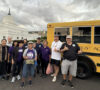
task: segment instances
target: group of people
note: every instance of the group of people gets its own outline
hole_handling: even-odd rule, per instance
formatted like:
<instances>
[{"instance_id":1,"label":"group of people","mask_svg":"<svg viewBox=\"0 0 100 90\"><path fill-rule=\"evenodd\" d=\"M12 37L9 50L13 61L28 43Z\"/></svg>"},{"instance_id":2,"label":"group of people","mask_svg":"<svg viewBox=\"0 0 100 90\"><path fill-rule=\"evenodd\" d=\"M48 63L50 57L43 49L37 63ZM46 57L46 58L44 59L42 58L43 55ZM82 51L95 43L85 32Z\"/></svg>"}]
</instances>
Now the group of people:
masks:
<instances>
[{"instance_id":1,"label":"group of people","mask_svg":"<svg viewBox=\"0 0 100 90\"><path fill-rule=\"evenodd\" d=\"M68 82L68 83L71 88L75 87L74 86L72 82L72 78L75 77L76 77L77 69L77 62L78 54L81 54L82 52L80 49L80 48L77 43L73 42L72 41L72 36L68 35L66 37L66 41L67 42L63 43L59 40L59 36L57 35L55 35L54 38L54 40L51 46L51 64L52 64L54 68L54 73L50 76L53 76L53 80L51 81L56 82L60 67L61 67L61 71L63 76L63 79L61 83L63 85L65 85L67 80L66 78L68 74L69 75ZM63 53L63 57L62 55Z\"/></svg>"},{"instance_id":2,"label":"group of people","mask_svg":"<svg viewBox=\"0 0 100 90\"><path fill-rule=\"evenodd\" d=\"M48 64L52 64L51 65L53 69L53 73L51 73L52 78L53 76L52 82L56 82L58 74L59 74L60 69L61 67L62 76L63 74L63 79L61 83L63 85L65 85L67 80L66 81L66 76L69 75L68 82L70 87L71 85L72 89L74 86L72 82L72 78L74 75L74 77L76 76L77 68L77 60L78 54L80 54L82 53L79 46L74 42L72 42L72 38L70 35L66 36L66 41L67 42L63 43L59 40L59 36L57 35L54 36L54 40L52 43L51 48L48 47L48 43L47 40L44 40L41 44L41 38L37 38L37 42L35 43L34 43L31 41L28 42L27 39L22 40L18 41L14 40L13 43L11 37L8 37L8 40L4 39L2 39L0 47L0 78L3 79L9 80L10 77L12 77L11 81L13 84L16 80L16 79L20 80L21 78L21 87L24 87L25 83L26 76L27 78L28 76L28 81L29 85L32 85L32 79L33 75L35 78L36 74L42 74L40 75L42 78L46 78L47 76L46 69L47 71ZM62 55L63 53L63 57Z\"/></svg>"}]
</instances>

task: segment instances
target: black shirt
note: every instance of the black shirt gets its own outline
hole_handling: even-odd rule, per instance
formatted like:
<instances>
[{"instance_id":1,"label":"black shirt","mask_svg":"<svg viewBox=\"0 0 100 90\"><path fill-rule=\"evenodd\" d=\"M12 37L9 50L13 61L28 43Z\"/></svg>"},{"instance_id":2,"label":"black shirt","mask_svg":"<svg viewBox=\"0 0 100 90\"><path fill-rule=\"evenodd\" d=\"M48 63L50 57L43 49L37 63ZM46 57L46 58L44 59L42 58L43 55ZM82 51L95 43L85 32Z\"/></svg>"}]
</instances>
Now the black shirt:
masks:
<instances>
[{"instance_id":1,"label":"black shirt","mask_svg":"<svg viewBox=\"0 0 100 90\"><path fill-rule=\"evenodd\" d=\"M2 47L2 60L5 60L5 47Z\"/></svg>"},{"instance_id":2,"label":"black shirt","mask_svg":"<svg viewBox=\"0 0 100 90\"><path fill-rule=\"evenodd\" d=\"M64 51L63 56L63 58L68 60L73 61L77 59L78 54L78 50L80 50L80 46L79 48L78 44L77 44L73 42L72 41L72 45L68 45L67 43L64 43L61 48L62 49L64 49L65 46L68 47L68 50Z\"/></svg>"},{"instance_id":3,"label":"black shirt","mask_svg":"<svg viewBox=\"0 0 100 90\"><path fill-rule=\"evenodd\" d=\"M28 46L27 42L25 45L24 43L24 47L26 50Z\"/></svg>"},{"instance_id":4,"label":"black shirt","mask_svg":"<svg viewBox=\"0 0 100 90\"><path fill-rule=\"evenodd\" d=\"M6 52L8 55L8 51L9 47L7 46L6 46L2 46L2 59L4 62L5 58L5 57ZM7 47L7 52L6 51L6 47Z\"/></svg>"},{"instance_id":5,"label":"black shirt","mask_svg":"<svg viewBox=\"0 0 100 90\"><path fill-rule=\"evenodd\" d=\"M44 46L40 43L38 43L40 44L36 43L36 50L38 55L42 54L40 53L41 49L41 47L42 47Z\"/></svg>"}]
</instances>

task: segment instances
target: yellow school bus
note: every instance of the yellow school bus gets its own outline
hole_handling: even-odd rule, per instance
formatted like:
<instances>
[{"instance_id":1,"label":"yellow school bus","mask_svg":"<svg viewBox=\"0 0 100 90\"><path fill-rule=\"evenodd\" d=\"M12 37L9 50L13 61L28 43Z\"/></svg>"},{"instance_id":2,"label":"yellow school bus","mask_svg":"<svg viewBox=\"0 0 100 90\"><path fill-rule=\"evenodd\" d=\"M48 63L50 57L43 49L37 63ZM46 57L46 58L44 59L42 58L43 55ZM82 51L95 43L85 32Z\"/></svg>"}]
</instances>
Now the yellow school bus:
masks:
<instances>
[{"instance_id":1,"label":"yellow school bus","mask_svg":"<svg viewBox=\"0 0 100 90\"><path fill-rule=\"evenodd\" d=\"M93 73L94 72L98 72L99 74L100 70L100 20L97 20L93 21L86 21L72 22L56 23L49 23L47 26L47 40L50 47L54 39L54 34L59 34L59 39L63 42L67 41L66 40L66 35L71 35L72 37L73 42L79 43L78 44L80 47L83 53L82 54L78 56L78 62L77 77L82 78L80 79L84 79L90 77Z\"/></svg>"}]
</instances>

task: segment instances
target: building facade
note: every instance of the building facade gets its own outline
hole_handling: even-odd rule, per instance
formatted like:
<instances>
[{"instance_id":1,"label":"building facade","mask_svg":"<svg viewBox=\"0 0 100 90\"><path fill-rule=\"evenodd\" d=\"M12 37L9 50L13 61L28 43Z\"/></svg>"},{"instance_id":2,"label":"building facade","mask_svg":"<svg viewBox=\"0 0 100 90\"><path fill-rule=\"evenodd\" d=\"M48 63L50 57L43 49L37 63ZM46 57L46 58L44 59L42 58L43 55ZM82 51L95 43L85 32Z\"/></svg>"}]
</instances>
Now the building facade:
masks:
<instances>
[{"instance_id":1,"label":"building facade","mask_svg":"<svg viewBox=\"0 0 100 90\"><path fill-rule=\"evenodd\" d=\"M21 39L33 40L37 38L38 37L40 37L36 34L30 34L28 30L25 29L27 28L23 28L17 25L12 16L10 12L10 8L9 11L8 15L3 17L2 21L0 23L0 41L3 39L7 39L8 37L12 37L13 40L23 40Z\"/></svg>"}]
</instances>

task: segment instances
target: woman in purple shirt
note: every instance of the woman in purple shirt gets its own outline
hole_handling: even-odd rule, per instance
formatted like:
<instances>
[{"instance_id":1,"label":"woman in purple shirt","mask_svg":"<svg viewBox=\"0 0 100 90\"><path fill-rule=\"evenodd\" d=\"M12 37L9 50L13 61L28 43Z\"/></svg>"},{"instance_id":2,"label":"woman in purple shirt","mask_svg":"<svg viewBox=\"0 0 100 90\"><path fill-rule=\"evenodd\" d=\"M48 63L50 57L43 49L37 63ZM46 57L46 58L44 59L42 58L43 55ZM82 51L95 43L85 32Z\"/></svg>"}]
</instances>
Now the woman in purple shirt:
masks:
<instances>
[{"instance_id":1,"label":"woman in purple shirt","mask_svg":"<svg viewBox=\"0 0 100 90\"><path fill-rule=\"evenodd\" d=\"M48 43L45 39L43 42L43 47L41 47L41 50L42 60L41 64L42 68L42 73L41 77L45 78L46 76L46 70L50 59L51 53L51 51L49 47L47 45Z\"/></svg>"},{"instance_id":2,"label":"woman in purple shirt","mask_svg":"<svg viewBox=\"0 0 100 90\"><path fill-rule=\"evenodd\" d=\"M13 50L14 47L18 47L18 43L15 39L15 41L13 41L13 43L12 47L9 48L8 57L8 62L11 62L12 58Z\"/></svg>"},{"instance_id":3,"label":"woman in purple shirt","mask_svg":"<svg viewBox=\"0 0 100 90\"><path fill-rule=\"evenodd\" d=\"M12 70L12 80L11 81L12 83L15 82L16 78L19 80L21 79L20 73L23 65L23 51L24 53L23 41L20 41L18 47L14 47L13 51L12 60L13 67Z\"/></svg>"},{"instance_id":4,"label":"woman in purple shirt","mask_svg":"<svg viewBox=\"0 0 100 90\"><path fill-rule=\"evenodd\" d=\"M9 79L11 71L12 63L12 58L13 48L18 46L18 42L16 40L14 41L13 42L13 43L11 47L9 48L8 55L8 63L7 68L7 72L8 76L7 74L7 79Z\"/></svg>"}]
</instances>

